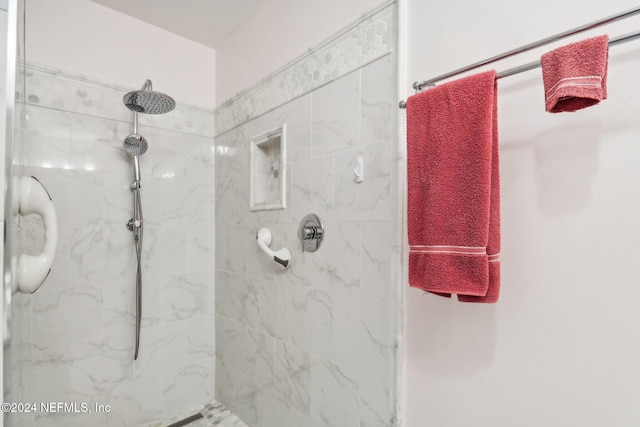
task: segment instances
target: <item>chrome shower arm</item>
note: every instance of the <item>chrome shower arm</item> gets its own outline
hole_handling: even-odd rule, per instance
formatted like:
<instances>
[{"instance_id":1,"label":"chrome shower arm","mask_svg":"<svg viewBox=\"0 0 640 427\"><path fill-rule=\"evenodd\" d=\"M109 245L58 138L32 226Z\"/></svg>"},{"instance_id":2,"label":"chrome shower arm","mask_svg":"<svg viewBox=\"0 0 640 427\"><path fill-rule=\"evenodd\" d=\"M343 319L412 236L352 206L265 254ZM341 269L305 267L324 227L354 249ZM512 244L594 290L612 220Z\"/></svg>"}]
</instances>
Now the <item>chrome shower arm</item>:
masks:
<instances>
[{"instance_id":1,"label":"chrome shower arm","mask_svg":"<svg viewBox=\"0 0 640 427\"><path fill-rule=\"evenodd\" d=\"M152 83L150 79L147 79L141 88L141 90L145 90L152 91Z\"/></svg>"}]
</instances>

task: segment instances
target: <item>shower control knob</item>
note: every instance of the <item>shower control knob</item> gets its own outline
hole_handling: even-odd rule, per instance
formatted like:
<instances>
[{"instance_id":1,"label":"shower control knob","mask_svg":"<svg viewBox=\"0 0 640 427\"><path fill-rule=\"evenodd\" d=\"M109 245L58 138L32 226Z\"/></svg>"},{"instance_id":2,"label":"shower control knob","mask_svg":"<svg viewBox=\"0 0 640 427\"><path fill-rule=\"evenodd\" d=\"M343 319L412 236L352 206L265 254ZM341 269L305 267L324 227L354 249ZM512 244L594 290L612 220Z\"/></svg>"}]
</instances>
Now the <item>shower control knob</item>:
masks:
<instances>
[{"instance_id":1,"label":"shower control knob","mask_svg":"<svg viewBox=\"0 0 640 427\"><path fill-rule=\"evenodd\" d=\"M298 236L302 243L302 252L314 252L318 250L324 238L324 227L319 217L314 214L309 214L304 217L300 224L298 231Z\"/></svg>"}]
</instances>

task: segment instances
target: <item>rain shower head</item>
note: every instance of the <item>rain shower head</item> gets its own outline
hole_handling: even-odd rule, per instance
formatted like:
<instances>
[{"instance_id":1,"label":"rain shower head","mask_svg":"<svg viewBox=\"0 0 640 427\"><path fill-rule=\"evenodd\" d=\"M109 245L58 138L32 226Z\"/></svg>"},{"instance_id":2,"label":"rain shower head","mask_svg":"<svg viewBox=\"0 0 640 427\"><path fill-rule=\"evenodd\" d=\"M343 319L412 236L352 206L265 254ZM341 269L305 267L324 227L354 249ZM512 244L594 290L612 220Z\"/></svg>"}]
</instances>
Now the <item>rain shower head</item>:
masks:
<instances>
[{"instance_id":1,"label":"rain shower head","mask_svg":"<svg viewBox=\"0 0 640 427\"><path fill-rule=\"evenodd\" d=\"M152 85L150 80L147 79L141 90L129 92L123 97L123 101L126 107L135 112L147 114L163 114L172 111L175 107L175 101L168 95L158 92L152 91Z\"/></svg>"},{"instance_id":2,"label":"rain shower head","mask_svg":"<svg viewBox=\"0 0 640 427\"><path fill-rule=\"evenodd\" d=\"M139 156L145 153L148 148L148 144L146 139L141 135L133 134L126 137L123 142L123 146L125 150L130 156L135 157Z\"/></svg>"}]
</instances>

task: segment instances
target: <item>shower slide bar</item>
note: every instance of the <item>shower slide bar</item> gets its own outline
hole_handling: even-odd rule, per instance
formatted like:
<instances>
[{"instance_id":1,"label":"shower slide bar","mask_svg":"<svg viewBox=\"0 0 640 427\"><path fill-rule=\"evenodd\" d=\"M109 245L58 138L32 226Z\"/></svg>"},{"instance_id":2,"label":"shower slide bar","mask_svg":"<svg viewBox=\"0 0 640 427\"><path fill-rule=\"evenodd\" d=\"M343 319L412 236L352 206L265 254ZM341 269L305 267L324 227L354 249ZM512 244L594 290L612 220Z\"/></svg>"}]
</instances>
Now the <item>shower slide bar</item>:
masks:
<instances>
[{"instance_id":1,"label":"shower slide bar","mask_svg":"<svg viewBox=\"0 0 640 427\"><path fill-rule=\"evenodd\" d=\"M413 87L417 93L426 87L433 86L438 82L498 61L554 42L573 35L621 20L634 16L640 13L640 6L632 9L565 31L494 56L424 81L417 81L413 83ZM536 61L509 69L498 73L496 78L506 77L534 69L540 67L540 61ZM612 46L634 40L640 37L640 31L620 36L610 40L608 45ZM406 103L404 100L399 102L399 108L406 108Z\"/></svg>"}]
</instances>

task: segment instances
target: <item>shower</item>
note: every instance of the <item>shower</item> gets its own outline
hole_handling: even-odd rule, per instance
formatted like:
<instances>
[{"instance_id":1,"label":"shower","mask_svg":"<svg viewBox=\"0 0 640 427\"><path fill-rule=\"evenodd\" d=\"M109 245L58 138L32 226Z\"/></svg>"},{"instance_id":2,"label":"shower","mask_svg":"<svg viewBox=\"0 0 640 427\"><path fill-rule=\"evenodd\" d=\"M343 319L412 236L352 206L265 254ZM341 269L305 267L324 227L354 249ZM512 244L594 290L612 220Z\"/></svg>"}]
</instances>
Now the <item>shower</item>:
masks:
<instances>
[{"instance_id":1,"label":"shower","mask_svg":"<svg viewBox=\"0 0 640 427\"><path fill-rule=\"evenodd\" d=\"M163 114L172 111L175 107L175 101L170 97L162 93L153 91L151 81L147 79L140 90L127 93L123 99L125 106L134 112L133 117L133 134L127 136L123 142L124 151L133 158L134 180L129 187L133 194L133 217L128 220L126 224L128 228L133 234L137 265L136 272L136 331L134 360L137 360L139 350L141 321L142 287L141 257L143 238L143 217L140 191L141 187L141 179L139 157L147 151L148 145L146 138L138 133L138 113L151 114Z\"/></svg>"}]
</instances>

